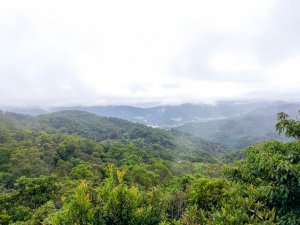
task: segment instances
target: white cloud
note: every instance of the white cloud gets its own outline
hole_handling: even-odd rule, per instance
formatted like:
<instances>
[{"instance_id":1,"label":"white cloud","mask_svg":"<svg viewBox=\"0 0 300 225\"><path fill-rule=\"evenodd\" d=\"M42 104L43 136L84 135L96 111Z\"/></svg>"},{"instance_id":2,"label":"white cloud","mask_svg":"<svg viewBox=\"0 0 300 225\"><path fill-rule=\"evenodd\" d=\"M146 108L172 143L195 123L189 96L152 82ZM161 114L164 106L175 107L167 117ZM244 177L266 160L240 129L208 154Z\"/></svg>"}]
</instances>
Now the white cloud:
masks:
<instances>
[{"instance_id":1,"label":"white cloud","mask_svg":"<svg viewBox=\"0 0 300 225\"><path fill-rule=\"evenodd\" d=\"M224 72L226 73L231 72L235 73L236 72L253 72L258 70L260 66L259 65L254 57L246 52L240 51L229 51L225 52L220 52L212 56L208 63L212 70L216 72Z\"/></svg>"},{"instance_id":2,"label":"white cloud","mask_svg":"<svg viewBox=\"0 0 300 225\"><path fill-rule=\"evenodd\" d=\"M193 0L182 1L176 0L155 0L151 1L129 0L96 1L56 0L47 1L33 0L13 0L2 2L0 10L0 104L118 104L124 102L134 103L152 101L165 102L206 101L243 96L256 91L262 82L269 86L268 90L273 91L280 83L273 82L270 74L280 69L275 65L264 65L257 53L253 48L253 40L260 39L273 14L280 6L276 0L254 0L250 1L230 0L226 1L220 0L205 1ZM290 85L287 81L282 88L289 89ZM221 39L214 39L216 33ZM291 68L289 74L296 74ZM168 89L165 84L173 84ZM252 78L252 84L246 83Z\"/></svg>"},{"instance_id":3,"label":"white cloud","mask_svg":"<svg viewBox=\"0 0 300 225\"><path fill-rule=\"evenodd\" d=\"M300 55L296 55L281 62L279 64L267 69L266 72L267 78L268 76L269 85L275 88L279 91L285 90L292 91L299 91L300 89Z\"/></svg>"}]
</instances>

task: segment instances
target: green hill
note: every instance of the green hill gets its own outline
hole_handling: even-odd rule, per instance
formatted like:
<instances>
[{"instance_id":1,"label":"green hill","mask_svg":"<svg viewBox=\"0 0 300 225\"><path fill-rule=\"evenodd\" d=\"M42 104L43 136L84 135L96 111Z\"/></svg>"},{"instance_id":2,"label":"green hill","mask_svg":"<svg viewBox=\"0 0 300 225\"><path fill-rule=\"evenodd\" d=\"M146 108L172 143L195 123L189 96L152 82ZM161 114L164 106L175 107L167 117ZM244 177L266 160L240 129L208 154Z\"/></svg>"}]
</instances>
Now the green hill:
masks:
<instances>
[{"instance_id":1,"label":"green hill","mask_svg":"<svg viewBox=\"0 0 300 225\"><path fill-rule=\"evenodd\" d=\"M176 129L182 132L185 132L210 141L220 143L231 148L243 149L249 146L272 138L286 141L288 139L282 135L278 135L275 128L276 120L276 116L277 112L284 111L292 115L296 110L297 112L298 105L291 104L281 105L281 106L261 108L251 112L245 115L228 119L224 119L208 121L204 122L192 123L188 123L184 125L177 127Z\"/></svg>"},{"instance_id":2,"label":"green hill","mask_svg":"<svg viewBox=\"0 0 300 225\"><path fill-rule=\"evenodd\" d=\"M188 159L192 161L207 161L212 162L217 161L218 157L226 152L226 148L219 144L207 141L173 130L168 130L153 128L140 124L130 122L117 118L101 117L94 114L80 111L64 111L36 116L30 116L11 113L2 113L0 117L0 121L19 127L27 128L36 132L41 131L58 134L67 134L76 135L96 141L96 142L121 141L125 143L133 142L140 147L154 150L161 153L166 158L179 159Z\"/></svg>"}]
</instances>

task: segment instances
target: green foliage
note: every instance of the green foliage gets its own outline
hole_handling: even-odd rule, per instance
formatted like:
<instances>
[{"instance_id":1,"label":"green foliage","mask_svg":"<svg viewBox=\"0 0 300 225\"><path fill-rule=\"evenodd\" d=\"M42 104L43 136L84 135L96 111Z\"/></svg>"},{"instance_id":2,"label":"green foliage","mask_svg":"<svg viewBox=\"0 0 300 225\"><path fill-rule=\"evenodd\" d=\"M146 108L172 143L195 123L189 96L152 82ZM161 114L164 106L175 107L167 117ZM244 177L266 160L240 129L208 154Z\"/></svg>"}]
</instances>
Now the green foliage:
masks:
<instances>
[{"instance_id":1,"label":"green foliage","mask_svg":"<svg viewBox=\"0 0 300 225\"><path fill-rule=\"evenodd\" d=\"M226 189L228 188L229 184L228 182L222 179L217 179L201 178L189 186L188 192L188 196L189 200L192 204L192 205L196 205L200 208L206 211L211 211L214 206L218 204L221 200L222 199L226 197Z\"/></svg>"},{"instance_id":2,"label":"green foliage","mask_svg":"<svg viewBox=\"0 0 300 225\"><path fill-rule=\"evenodd\" d=\"M45 205L40 206L37 210L35 210L30 219L26 221L26 225L31 225L44 224L48 224L48 222L46 222L47 217L52 213L55 212L56 209L54 204L53 201L49 201L44 204Z\"/></svg>"},{"instance_id":3,"label":"green foliage","mask_svg":"<svg viewBox=\"0 0 300 225\"><path fill-rule=\"evenodd\" d=\"M267 202L268 205L277 209L279 215L283 216L282 223L285 223L286 214L298 215L294 213L300 206L299 204L300 200L299 174L300 170L300 144L298 141L287 143L283 143L273 140L262 144L248 148L246 152L246 160L227 171L227 176L231 179L248 183L249 184L253 184L258 187L266 193L263 197ZM298 216L295 220L296 221L300 220ZM293 225L298 223L289 223Z\"/></svg>"},{"instance_id":4,"label":"green foliage","mask_svg":"<svg viewBox=\"0 0 300 225\"><path fill-rule=\"evenodd\" d=\"M11 218L14 221L25 221L29 219L32 215L32 209L27 206L20 205L16 205L18 206L11 207L9 211L10 214L12 215Z\"/></svg>"},{"instance_id":5,"label":"green foliage","mask_svg":"<svg viewBox=\"0 0 300 225\"><path fill-rule=\"evenodd\" d=\"M198 122L188 123L176 128L180 131L188 133L196 136L203 139L215 142L220 143L231 148L241 150L253 145L269 139L274 138L281 140L287 140L282 136L277 134L274 128L276 121L276 115L272 113L267 108L257 110L244 115L236 116L231 116L227 119L210 120L203 122Z\"/></svg>"},{"instance_id":6,"label":"green foliage","mask_svg":"<svg viewBox=\"0 0 300 225\"><path fill-rule=\"evenodd\" d=\"M19 202L31 208L36 208L40 206L56 196L56 193L59 188L59 186L55 177L51 176L43 176L36 178L29 178L22 176L16 182L17 197Z\"/></svg>"},{"instance_id":7,"label":"green foliage","mask_svg":"<svg viewBox=\"0 0 300 225\"><path fill-rule=\"evenodd\" d=\"M180 219L188 204L187 195L187 193L183 190L177 190L175 191L170 193L170 197L168 201L167 211L168 217L169 219L176 220Z\"/></svg>"},{"instance_id":8,"label":"green foliage","mask_svg":"<svg viewBox=\"0 0 300 225\"><path fill-rule=\"evenodd\" d=\"M251 224L300 224L300 141L285 143L273 140L250 147L242 152L229 152L223 159L227 164L219 163L219 158L215 155L222 155L223 149L219 144L213 144L179 132L154 129L111 118L99 118L90 114L75 112L64 112L35 118L17 115L0 116L0 224L29 225L64 225L68 224L87 225L155 225L162 224L166 225L217 224L222 225ZM297 122L282 115L279 119L277 130L297 138L298 133Z\"/></svg>"},{"instance_id":9,"label":"green foliage","mask_svg":"<svg viewBox=\"0 0 300 225\"><path fill-rule=\"evenodd\" d=\"M83 182L81 182L79 186L75 189L74 196L73 194L68 202L67 202L65 197L63 195L62 198L63 206L61 210L58 212L56 212L51 220L51 224L55 225L74 224L83 225L87 225L92 224L94 220L93 216L94 216L93 208L92 207L91 198L88 192L88 187L87 183Z\"/></svg>"},{"instance_id":10,"label":"green foliage","mask_svg":"<svg viewBox=\"0 0 300 225\"><path fill-rule=\"evenodd\" d=\"M106 180L104 184L97 190L98 198L98 203L99 207L97 209L97 221L105 221L105 224L117 224L121 225L130 224L134 221L134 216L135 210L138 206L138 202L140 197L140 194L137 188L133 187L129 187L123 183L124 172L120 171L117 171L117 176L115 179L113 167L110 167L109 176Z\"/></svg>"},{"instance_id":11,"label":"green foliage","mask_svg":"<svg viewBox=\"0 0 300 225\"><path fill-rule=\"evenodd\" d=\"M289 119L289 115L283 112L281 112L277 114L278 117L278 121L276 125L276 128L279 133L286 133L284 134L288 137L292 137L298 139L300 139L300 121L297 119ZM298 111L299 116L300 115L300 111Z\"/></svg>"},{"instance_id":12,"label":"green foliage","mask_svg":"<svg viewBox=\"0 0 300 225\"><path fill-rule=\"evenodd\" d=\"M42 205L51 199L55 199L57 194L56 194L59 189L59 186L55 177L51 176L43 176L36 178L28 178L23 176L16 181L15 188L13 191L7 193L3 192L0 192L0 215L2 210L3 215L8 214L11 221L26 221L30 219L30 218L34 218L37 212L43 209Z\"/></svg>"},{"instance_id":13,"label":"green foliage","mask_svg":"<svg viewBox=\"0 0 300 225\"><path fill-rule=\"evenodd\" d=\"M11 220L11 217L7 214L0 214L0 224L3 225L8 225Z\"/></svg>"},{"instance_id":14,"label":"green foliage","mask_svg":"<svg viewBox=\"0 0 300 225\"><path fill-rule=\"evenodd\" d=\"M128 143L133 143L139 148L145 148L152 151L151 153L154 157L169 160L174 160L178 157L184 159L190 159L197 162L204 161L215 162L217 156L225 153L226 149L222 146L218 144L202 140L179 132L174 130L165 130L157 129L115 118L108 118L97 116L93 114L79 111L65 111L61 112L43 115L36 117L25 116L11 113L0 114L0 120L10 124L13 127L20 127L40 132L42 131L43 135L40 135L40 141L42 141L43 147L49 149L51 146L49 138L45 133L68 134L84 137L90 140L89 145L86 140L84 146L75 138L65 137L65 140L61 140L60 144L59 157L64 160L68 160L77 152L90 154L93 148L91 140L96 141L111 141L116 140ZM51 160L55 160L55 155L50 153ZM27 137L23 131L20 139ZM44 144L47 142L48 146Z\"/></svg>"},{"instance_id":15,"label":"green foliage","mask_svg":"<svg viewBox=\"0 0 300 225\"><path fill-rule=\"evenodd\" d=\"M244 159L245 157L245 151L243 150L230 150L222 157L222 161L225 163L231 163L235 161Z\"/></svg>"},{"instance_id":16,"label":"green foliage","mask_svg":"<svg viewBox=\"0 0 300 225\"><path fill-rule=\"evenodd\" d=\"M93 177L93 172L91 170L90 165L85 163L80 163L82 164L79 164L71 170L71 177L75 179L88 179Z\"/></svg>"},{"instance_id":17,"label":"green foliage","mask_svg":"<svg viewBox=\"0 0 300 225\"><path fill-rule=\"evenodd\" d=\"M130 166L128 169L126 174L125 175L125 180L131 183L142 186L146 188L149 188L159 184L162 181L157 177L160 177L156 173L150 170L148 170L146 165L138 165L134 166Z\"/></svg>"},{"instance_id":18,"label":"green foliage","mask_svg":"<svg viewBox=\"0 0 300 225\"><path fill-rule=\"evenodd\" d=\"M43 154L41 150L36 147L30 147L32 148L27 148L17 149L11 154L10 159L10 170L12 174L16 177L23 175L28 176L36 176L44 174L47 170L46 164L44 162L41 158Z\"/></svg>"},{"instance_id":19,"label":"green foliage","mask_svg":"<svg viewBox=\"0 0 300 225\"><path fill-rule=\"evenodd\" d=\"M215 208L210 216L213 220L209 223L213 224L212 222L219 224L233 225L236 224L275 224L276 221L275 216L275 211L266 206L266 203L261 200L265 193L251 185L245 187L236 187L232 190L230 190L229 197L222 199L219 209Z\"/></svg>"},{"instance_id":20,"label":"green foliage","mask_svg":"<svg viewBox=\"0 0 300 225\"><path fill-rule=\"evenodd\" d=\"M247 224L275 224L275 211L268 208L265 203L260 200L265 193L251 185L247 187L237 184L224 181L218 179L213 181L205 180L201 179L196 186L198 186L198 196L196 193L196 201L201 197L200 205L196 204L190 205L181 217L181 224L217 224L224 225ZM195 197L195 193L192 193L192 197ZM208 191L203 189L208 187ZM205 191L203 195L200 191Z\"/></svg>"},{"instance_id":21,"label":"green foliage","mask_svg":"<svg viewBox=\"0 0 300 225\"><path fill-rule=\"evenodd\" d=\"M58 211L54 211L45 221L50 221L49 223L54 225L67 224L114 224L119 225L158 224L164 217L165 202L162 193L159 189L154 189L143 194L137 187L124 184L124 171L116 171L110 166L108 177L101 186L94 189L90 187L87 183L82 181L70 196L62 196L63 207Z\"/></svg>"}]
</instances>

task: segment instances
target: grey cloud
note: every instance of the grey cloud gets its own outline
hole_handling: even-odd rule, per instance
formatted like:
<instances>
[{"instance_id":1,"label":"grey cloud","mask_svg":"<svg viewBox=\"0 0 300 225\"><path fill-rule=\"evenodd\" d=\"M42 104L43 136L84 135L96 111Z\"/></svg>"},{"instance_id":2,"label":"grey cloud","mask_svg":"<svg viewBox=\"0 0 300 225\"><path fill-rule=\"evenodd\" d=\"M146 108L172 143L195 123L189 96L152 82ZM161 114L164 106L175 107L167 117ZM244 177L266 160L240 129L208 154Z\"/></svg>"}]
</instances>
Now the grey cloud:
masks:
<instances>
[{"instance_id":1,"label":"grey cloud","mask_svg":"<svg viewBox=\"0 0 300 225\"><path fill-rule=\"evenodd\" d=\"M246 47L250 41L248 37L241 34L226 34L217 32L213 32L208 34L203 35L198 38L197 43L193 43L189 48L188 47L181 57L174 59L170 66L170 69L174 75L188 77L197 80L205 80L238 81L256 81L261 78L252 73L248 72L243 74L239 73L221 73L212 71L208 64L208 60L215 54L219 52L225 51L229 49L245 49L245 45ZM187 61L186 65L182 65L182 59Z\"/></svg>"},{"instance_id":2,"label":"grey cloud","mask_svg":"<svg viewBox=\"0 0 300 225\"><path fill-rule=\"evenodd\" d=\"M291 0L281 1L277 0L276 8L268 21L264 26L264 30L258 38L254 40L252 44L250 45L253 50L261 62L266 63L272 64L291 56L300 52L300 16L299 12L300 6L300 1L296 0Z\"/></svg>"},{"instance_id":3,"label":"grey cloud","mask_svg":"<svg viewBox=\"0 0 300 225\"><path fill-rule=\"evenodd\" d=\"M300 53L300 15L299 11L300 7L300 1L296 0L278 1L268 20L256 25L262 30L259 35L250 36L245 33L224 33L212 31L198 37L195 42L191 43L185 50L181 56L174 59L169 66L171 73L176 76L182 76L197 80L224 81L247 82L258 82L262 79L261 74L250 71L234 73L219 73L211 70L208 63L210 57L219 52L235 49L245 51L253 55L259 63L265 66L271 66L296 54ZM182 59L186 59L186 65L182 65Z\"/></svg>"},{"instance_id":4,"label":"grey cloud","mask_svg":"<svg viewBox=\"0 0 300 225\"><path fill-rule=\"evenodd\" d=\"M123 43L115 46L112 35L103 28L103 34L107 35L107 39L98 39L97 32L92 32L87 29L83 36L76 32L82 30L73 28L82 26L88 22L95 25L97 21L84 20L80 26L75 21L71 20L60 27L59 23L50 25L52 21L45 18L35 25L29 15L33 9L27 8L18 11L12 10L7 17L14 17L10 23L0 22L0 104L22 104L26 105L41 104L79 104L83 103L92 104L96 103L115 104L126 103L130 104L167 101L157 93L152 97L153 90L162 89L173 94L177 91L173 97L169 97L172 101L182 95L180 91L185 89L185 84L176 83L179 79L174 81L163 79L157 76L151 82L147 79L138 84L133 78L132 85L123 84L129 96L121 96L113 85L102 92L100 87L95 87L93 77L84 79L85 72L90 73L101 74L99 82L107 78L102 70L94 71L89 65L96 64L100 68L107 58L108 65L119 67L128 59L110 54L109 46L118 49L114 53L125 51L122 47ZM209 81L219 88L218 84L230 81L237 85L259 87L263 80L259 70L236 72L219 72L213 71L208 64L211 57L220 52L235 50L241 50L253 55L262 66L272 68L282 61L300 53L300 0L274 0L275 6L269 18L257 25L258 35L250 35L241 31L223 31L209 30L190 24L191 30L196 30L191 32L185 41L185 49L176 49L182 46L174 46L176 54L182 50L182 54L173 59L167 58L162 64L167 61L172 60L167 70L160 71L160 63L156 72L169 79L169 75L185 78L189 81ZM270 88L263 92L254 92L244 97L286 98L300 92L293 90L279 90ZM133 62L123 73L114 72L120 76L125 76L135 70ZM151 63L152 57L148 58L141 54L154 54L146 51L137 51L138 58L143 58ZM108 29L115 30L120 29L108 20L106 24ZM156 34L154 28L153 39L158 39L165 34L160 31ZM137 29L133 31L138 35L141 31ZM187 96L186 101L190 101L193 97ZM61 14L57 21L64 20ZM102 44L105 48L101 53ZM122 84L120 79L117 87ZM73 71L76 66L79 71ZM106 66L109 73L110 66ZM145 70L152 70L146 66ZM59 5L54 3L53 8ZM77 54L85 57L76 57ZM90 84L93 88L84 84ZM88 41L94 38L94 41Z\"/></svg>"},{"instance_id":5,"label":"grey cloud","mask_svg":"<svg viewBox=\"0 0 300 225\"><path fill-rule=\"evenodd\" d=\"M37 65L33 62L37 59L32 59L31 61L19 60L10 61L10 63L0 63L0 69L1 73L0 78L0 104L6 104L9 102L13 102L16 104L27 104L31 105L38 104L55 104L59 102L66 102L74 98L80 101L89 95L93 95L93 91L84 85L79 79L76 73L70 69L67 63L63 60L46 59L46 63ZM31 71L35 69L35 73ZM44 102L40 102L42 98Z\"/></svg>"}]
</instances>

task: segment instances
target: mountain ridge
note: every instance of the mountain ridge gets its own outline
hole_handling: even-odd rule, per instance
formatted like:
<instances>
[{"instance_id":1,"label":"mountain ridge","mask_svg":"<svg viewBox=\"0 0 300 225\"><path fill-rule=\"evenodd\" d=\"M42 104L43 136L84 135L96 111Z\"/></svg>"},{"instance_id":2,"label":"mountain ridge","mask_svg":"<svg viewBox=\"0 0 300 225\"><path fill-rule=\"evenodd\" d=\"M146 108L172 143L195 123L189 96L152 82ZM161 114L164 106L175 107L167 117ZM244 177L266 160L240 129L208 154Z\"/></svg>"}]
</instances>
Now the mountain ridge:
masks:
<instances>
[{"instance_id":1,"label":"mountain ridge","mask_svg":"<svg viewBox=\"0 0 300 225\"><path fill-rule=\"evenodd\" d=\"M163 105L151 107L142 107L119 105L97 106L78 106L62 107L38 108L18 108L10 107L2 108L3 111L14 112L23 114L36 115L68 110L77 110L84 111L96 114L100 116L115 117L131 121L132 122L136 122L155 127L174 127L193 122L201 122L211 120L215 120L235 117L240 115L245 114L260 108L278 106L286 104L288 102L219 102L215 104L195 104L187 103L179 105Z\"/></svg>"}]
</instances>

